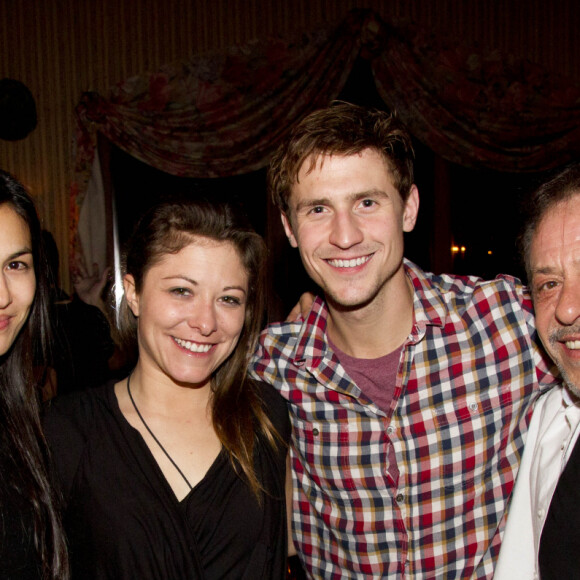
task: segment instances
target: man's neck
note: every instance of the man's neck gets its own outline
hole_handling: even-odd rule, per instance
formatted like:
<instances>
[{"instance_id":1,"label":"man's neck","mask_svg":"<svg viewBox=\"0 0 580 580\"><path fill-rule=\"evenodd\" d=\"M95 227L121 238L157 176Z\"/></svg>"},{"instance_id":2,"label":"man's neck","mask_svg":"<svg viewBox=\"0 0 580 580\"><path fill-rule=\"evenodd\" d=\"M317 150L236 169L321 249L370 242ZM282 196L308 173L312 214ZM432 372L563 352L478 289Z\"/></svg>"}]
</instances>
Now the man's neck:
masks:
<instances>
[{"instance_id":1,"label":"man's neck","mask_svg":"<svg viewBox=\"0 0 580 580\"><path fill-rule=\"evenodd\" d=\"M392 352L403 344L412 329L413 317L413 289L410 281L405 273L400 280L370 303L359 308L351 310L339 309L328 303L329 313L327 331L333 343L344 352L356 358L377 358Z\"/></svg>"}]
</instances>

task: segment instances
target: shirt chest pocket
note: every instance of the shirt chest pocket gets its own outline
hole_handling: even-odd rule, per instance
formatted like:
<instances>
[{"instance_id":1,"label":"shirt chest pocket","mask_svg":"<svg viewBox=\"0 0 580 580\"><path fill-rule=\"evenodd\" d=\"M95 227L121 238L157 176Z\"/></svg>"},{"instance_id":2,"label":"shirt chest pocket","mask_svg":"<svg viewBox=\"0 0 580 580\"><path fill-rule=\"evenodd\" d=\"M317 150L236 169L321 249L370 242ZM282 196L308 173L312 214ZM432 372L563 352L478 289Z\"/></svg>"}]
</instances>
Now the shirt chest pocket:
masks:
<instances>
[{"instance_id":1,"label":"shirt chest pocket","mask_svg":"<svg viewBox=\"0 0 580 580\"><path fill-rule=\"evenodd\" d=\"M505 432L503 428L513 415L511 398L506 397L501 401L497 398L487 396L483 397L476 393L469 393L463 396L457 396L433 409L433 418L436 431L434 439L435 445L431 446L431 459L437 458L440 464L440 475L443 488L448 492L460 489L467 490L471 488L474 493L479 493L487 480L498 469L497 462L501 460L500 450L505 444Z\"/></svg>"},{"instance_id":2,"label":"shirt chest pocket","mask_svg":"<svg viewBox=\"0 0 580 580\"><path fill-rule=\"evenodd\" d=\"M348 501L348 492L357 488L357 479L360 469L358 464L360 460L357 448L355 429L351 428L347 420L337 421L313 421L295 420L294 425L294 442L302 464L308 471L312 481L319 489L323 489L338 500Z\"/></svg>"}]
</instances>

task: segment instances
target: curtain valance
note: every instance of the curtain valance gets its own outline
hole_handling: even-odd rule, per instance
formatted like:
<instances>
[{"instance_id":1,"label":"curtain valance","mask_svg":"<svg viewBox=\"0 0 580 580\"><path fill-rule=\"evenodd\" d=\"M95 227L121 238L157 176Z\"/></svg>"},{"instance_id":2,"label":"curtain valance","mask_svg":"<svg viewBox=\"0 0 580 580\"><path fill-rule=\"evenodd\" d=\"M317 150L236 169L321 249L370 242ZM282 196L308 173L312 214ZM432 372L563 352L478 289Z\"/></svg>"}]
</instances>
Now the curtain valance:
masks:
<instances>
[{"instance_id":1,"label":"curtain valance","mask_svg":"<svg viewBox=\"0 0 580 580\"><path fill-rule=\"evenodd\" d=\"M381 99L401 118L415 136L443 158L465 166L514 172L539 171L560 165L578 156L580 149L580 87L533 64L494 52L484 53L475 47L433 35L410 24L387 24L371 11L357 9L337 25L284 38L258 40L167 65L155 72L130 78L114 86L107 96L86 92L76 108L76 145L75 174L71 189L71 265L96 262L105 267L103 243L95 223L104 201L97 148L99 134L138 159L171 174L190 177L219 177L246 173L265 166L275 148L292 124L309 112L327 104L339 95L358 57L369 59Z\"/></svg>"}]
</instances>

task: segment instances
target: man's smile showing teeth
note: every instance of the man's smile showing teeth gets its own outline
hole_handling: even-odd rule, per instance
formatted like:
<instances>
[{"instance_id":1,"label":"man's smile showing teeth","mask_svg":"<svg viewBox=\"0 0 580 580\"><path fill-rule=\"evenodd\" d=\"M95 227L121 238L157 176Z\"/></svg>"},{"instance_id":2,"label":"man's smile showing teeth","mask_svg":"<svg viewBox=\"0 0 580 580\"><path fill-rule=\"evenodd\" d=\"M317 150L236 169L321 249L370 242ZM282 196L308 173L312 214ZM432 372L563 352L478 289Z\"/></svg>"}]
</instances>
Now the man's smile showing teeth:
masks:
<instances>
[{"instance_id":1,"label":"man's smile showing teeth","mask_svg":"<svg viewBox=\"0 0 580 580\"><path fill-rule=\"evenodd\" d=\"M573 341L567 341L565 342L565 346L569 349L574 350L576 350L580 349L580 340L575 340Z\"/></svg>"},{"instance_id":2,"label":"man's smile showing teeth","mask_svg":"<svg viewBox=\"0 0 580 580\"><path fill-rule=\"evenodd\" d=\"M348 260L339 259L329 260L326 261L332 266L342 268L351 268L359 266L367 262L371 259L371 255Z\"/></svg>"},{"instance_id":3,"label":"man's smile showing teeth","mask_svg":"<svg viewBox=\"0 0 580 580\"><path fill-rule=\"evenodd\" d=\"M213 344L201 344L180 339L174 337L174 341L180 346L192 352L197 353L206 353L212 348Z\"/></svg>"}]
</instances>

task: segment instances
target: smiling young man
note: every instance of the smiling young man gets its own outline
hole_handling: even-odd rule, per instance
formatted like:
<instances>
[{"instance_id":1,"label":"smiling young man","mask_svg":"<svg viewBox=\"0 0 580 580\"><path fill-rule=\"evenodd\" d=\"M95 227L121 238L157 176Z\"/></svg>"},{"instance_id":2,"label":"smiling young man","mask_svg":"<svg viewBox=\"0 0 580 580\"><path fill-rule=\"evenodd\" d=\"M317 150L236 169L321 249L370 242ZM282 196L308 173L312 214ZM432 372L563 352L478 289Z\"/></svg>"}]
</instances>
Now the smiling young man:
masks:
<instances>
[{"instance_id":1,"label":"smiling young man","mask_svg":"<svg viewBox=\"0 0 580 580\"><path fill-rule=\"evenodd\" d=\"M306 571L313 578L491 578L504 527L504 511L514 483L527 426L529 404L540 383L552 384L548 361L537 346L531 303L524 286L509 276L492 281L429 274L403 258L403 235L414 228L419 205L419 194L413 182L412 148L409 136L395 117L348 104L341 104L313 113L297 125L274 157L269 172L269 186L291 244L299 249L306 270L324 291L302 321L271 325L264 331L253 365L255 375L275 386L288 401L292 421L293 539Z\"/></svg>"},{"instance_id":2,"label":"smiling young man","mask_svg":"<svg viewBox=\"0 0 580 580\"><path fill-rule=\"evenodd\" d=\"M577 442L580 431L580 163L566 168L538 189L529 202L529 216L522 238L522 248L534 303L538 332L547 351L556 364L565 382L562 387L553 389L536 403L525 451L509 514L505 537L496 572L496 580L524 580L540 577L544 580L580 577L578 520L580 516L580 446Z\"/></svg>"},{"instance_id":3,"label":"smiling young man","mask_svg":"<svg viewBox=\"0 0 580 580\"><path fill-rule=\"evenodd\" d=\"M371 358L382 355L391 344L393 350L401 345L412 326L412 289L403 267L403 232L412 230L416 220L419 203L417 187L411 184L404 200L392 182L387 162L379 152L373 149L367 149L351 156L335 155L319 155L314 167L302 165L292 192L291 209L281 216L290 244L299 249L306 270L324 292L326 300L334 314L329 320L330 333L337 346L359 358ZM377 322L381 319L390 324L390 330L385 344L382 330ZM377 331L376 341L365 333Z\"/></svg>"}]
</instances>

